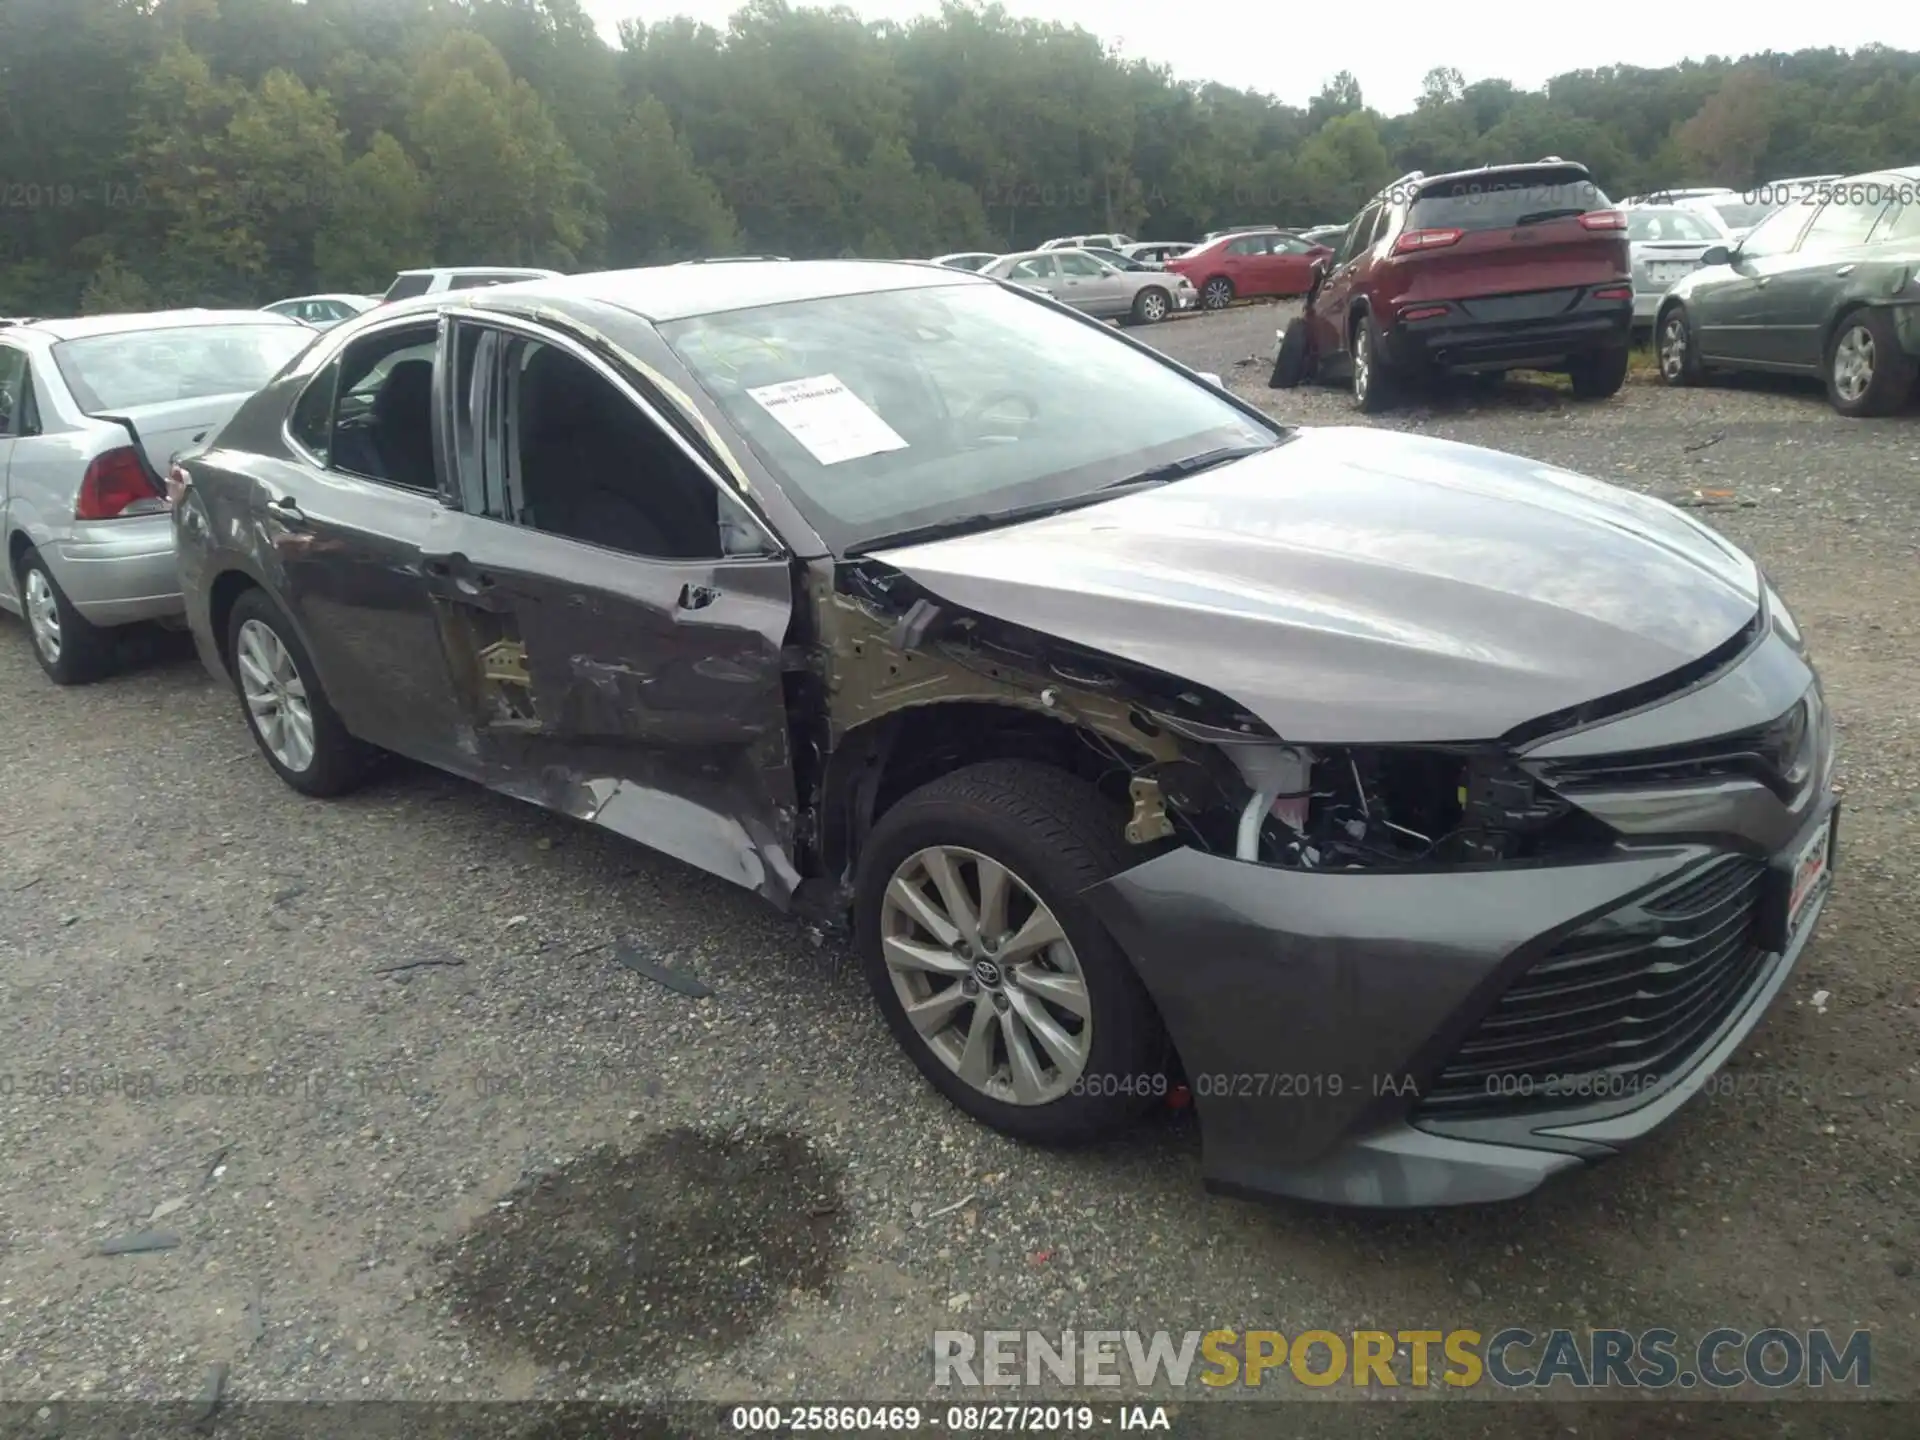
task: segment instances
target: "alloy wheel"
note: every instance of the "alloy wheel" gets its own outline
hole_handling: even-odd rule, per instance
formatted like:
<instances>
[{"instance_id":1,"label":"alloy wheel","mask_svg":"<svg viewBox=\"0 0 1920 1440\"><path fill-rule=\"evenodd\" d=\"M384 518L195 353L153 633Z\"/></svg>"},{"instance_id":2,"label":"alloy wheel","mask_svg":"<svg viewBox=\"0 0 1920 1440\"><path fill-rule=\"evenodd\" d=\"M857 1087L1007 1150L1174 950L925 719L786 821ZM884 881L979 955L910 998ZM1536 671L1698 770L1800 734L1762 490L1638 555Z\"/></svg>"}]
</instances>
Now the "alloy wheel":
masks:
<instances>
[{"instance_id":1,"label":"alloy wheel","mask_svg":"<svg viewBox=\"0 0 1920 1440\"><path fill-rule=\"evenodd\" d=\"M1659 353L1660 364L1663 376L1670 381L1679 379L1684 372L1687 358L1687 326L1683 315L1676 312L1668 317L1662 326Z\"/></svg>"},{"instance_id":2,"label":"alloy wheel","mask_svg":"<svg viewBox=\"0 0 1920 1440\"><path fill-rule=\"evenodd\" d=\"M1084 1073L1093 1037L1092 999L1077 956L1054 913L1024 880L1003 864L979 852L955 846L932 846L908 856L895 870L881 903L881 951L891 983L909 1022L932 1054L969 1086L997 1101L1024 1106L1043 1105L1067 1095Z\"/></svg>"},{"instance_id":3,"label":"alloy wheel","mask_svg":"<svg viewBox=\"0 0 1920 1440\"><path fill-rule=\"evenodd\" d=\"M1353 394L1356 402L1364 404L1367 398L1371 380L1372 361L1370 336L1364 324L1356 331L1353 349Z\"/></svg>"},{"instance_id":4,"label":"alloy wheel","mask_svg":"<svg viewBox=\"0 0 1920 1440\"><path fill-rule=\"evenodd\" d=\"M1835 390L1843 400L1851 404L1856 403L1867 393L1873 382L1877 357L1873 337L1864 326L1855 325L1844 333L1835 347L1833 361L1833 381Z\"/></svg>"},{"instance_id":5,"label":"alloy wheel","mask_svg":"<svg viewBox=\"0 0 1920 1440\"><path fill-rule=\"evenodd\" d=\"M1208 309L1223 309L1230 303L1231 291L1229 284L1222 280L1215 280L1208 283L1203 294L1203 298Z\"/></svg>"},{"instance_id":6,"label":"alloy wheel","mask_svg":"<svg viewBox=\"0 0 1920 1440\"><path fill-rule=\"evenodd\" d=\"M49 665L59 663L62 649L62 633L58 603L49 579L36 563L28 569L24 581L24 598L30 629L36 645Z\"/></svg>"},{"instance_id":7,"label":"alloy wheel","mask_svg":"<svg viewBox=\"0 0 1920 1440\"><path fill-rule=\"evenodd\" d=\"M1167 302L1156 293L1150 292L1142 297L1141 308L1142 317L1149 322L1158 322L1165 318L1167 311Z\"/></svg>"},{"instance_id":8,"label":"alloy wheel","mask_svg":"<svg viewBox=\"0 0 1920 1440\"><path fill-rule=\"evenodd\" d=\"M251 720L268 752L289 771L302 773L313 763L315 752L313 719L305 684L286 646L272 628L258 620L248 619L239 631L236 662L242 694Z\"/></svg>"}]
</instances>

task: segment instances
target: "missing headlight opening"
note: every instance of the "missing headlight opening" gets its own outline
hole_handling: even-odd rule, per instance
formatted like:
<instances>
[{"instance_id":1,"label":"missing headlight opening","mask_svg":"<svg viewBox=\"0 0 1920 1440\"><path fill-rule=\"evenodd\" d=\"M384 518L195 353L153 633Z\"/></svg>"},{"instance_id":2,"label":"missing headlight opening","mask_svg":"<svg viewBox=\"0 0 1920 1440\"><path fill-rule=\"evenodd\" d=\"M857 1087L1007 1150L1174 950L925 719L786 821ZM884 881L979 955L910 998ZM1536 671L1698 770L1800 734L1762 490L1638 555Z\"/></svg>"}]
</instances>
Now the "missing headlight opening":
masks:
<instances>
[{"instance_id":1,"label":"missing headlight opening","mask_svg":"<svg viewBox=\"0 0 1920 1440\"><path fill-rule=\"evenodd\" d=\"M1605 827L1564 801L1498 751L1417 747L1351 747L1247 745L1228 749L1245 782L1233 820L1230 845L1224 816L1200 817L1203 844L1245 860L1307 870L1487 864L1604 848L1612 838Z\"/></svg>"}]
</instances>

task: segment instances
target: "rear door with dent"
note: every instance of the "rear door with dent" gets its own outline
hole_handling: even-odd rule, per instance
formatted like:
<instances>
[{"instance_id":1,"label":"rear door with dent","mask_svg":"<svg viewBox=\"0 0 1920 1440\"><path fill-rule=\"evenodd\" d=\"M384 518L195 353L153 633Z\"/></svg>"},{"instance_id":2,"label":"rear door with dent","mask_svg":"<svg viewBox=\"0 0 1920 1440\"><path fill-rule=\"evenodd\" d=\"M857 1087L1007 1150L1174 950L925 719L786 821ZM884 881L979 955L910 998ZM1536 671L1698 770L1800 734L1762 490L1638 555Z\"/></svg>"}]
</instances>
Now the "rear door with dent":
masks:
<instances>
[{"instance_id":1,"label":"rear door with dent","mask_svg":"<svg viewBox=\"0 0 1920 1440\"><path fill-rule=\"evenodd\" d=\"M441 422L457 478L461 511L446 548L425 558L484 781L497 788L592 821L785 904L798 880L791 861L796 807L782 661L794 604L792 561L767 527L720 478L706 455L667 419L670 403L555 330L493 316L450 317L443 332Z\"/></svg>"}]
</instances>

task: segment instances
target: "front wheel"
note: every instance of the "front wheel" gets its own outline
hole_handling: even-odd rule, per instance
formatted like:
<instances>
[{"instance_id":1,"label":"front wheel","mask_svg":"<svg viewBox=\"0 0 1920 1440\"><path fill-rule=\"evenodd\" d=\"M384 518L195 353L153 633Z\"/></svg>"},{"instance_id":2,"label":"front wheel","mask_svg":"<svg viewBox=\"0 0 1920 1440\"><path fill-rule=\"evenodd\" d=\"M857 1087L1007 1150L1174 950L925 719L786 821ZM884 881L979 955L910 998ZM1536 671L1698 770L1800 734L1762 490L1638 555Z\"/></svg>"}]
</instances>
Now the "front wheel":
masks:
<instances>
[{"instance_id":1,"label":"front wheel","mask_svg":"<svg viewBox=\"0 0 1920 1440\"><path fill-rule=\"evenodd\" d=\"M1137 323L1149 324L1162 322L1171 311L1171 298L1168 292L1156 286L1149 286L1138 293L1133 304L1130 318Z\"/></svg>"},{"instance_id":2,"label":"front wheel","mask_svg":"<svg viewBox=\"0 0 1920 1440\"><path fill-rule=\"evenodd\" d=\"M1217 276L1208 280L1203 286L1201 292L1201 303L1203 308L1216 311L1228 307L1233 301L1235 294L1233 282L1224 276Z\"/></svg>"},{"instance_id":3,"label":"front wheel","mask_svg":"<svg viewBox=\"0 0 1920 1440\"><path fill-rule=\"evenodd\" d=\"M1027 761L993 761L967 767L922 786L881 816L862 853L855 890L857 942L863 967L888 1025L926 1079L969 1116L1016 1138L1051 1144L1085 1143L1123 1129L1168 1089L1167 1046L1157 1015L1131 964L1101 924L1083 893L1127 863L1120 835L1123 818L1089 784L1051 767Z\"/></svg>"},{"instance_id":4,"label":"front wheel","mask_svg":"<svg viewBox=\"0 0 1920 1440\"><path fill-rule=\"evenodd\" d=\"M1601 399L1613 396L1622 388L1629 368L1629 350L1622 345L1578 357L1568 364L1574 397L1582 399Z\"/></svg>"},{"instance_id":5,"label":"front wheel","mask_svg":"<svg viewBox=\"0 0 1920 1440\"><path fill-rule=\"evenodd\" d=\"M1856 418L1889 414L1899 407L1913 387L1916 363L1901 350L1892 319L1882 311L1864 310L1845 316L1829 342L1826 360L1827 389L1832 406L1843 415Z\"/></svg>"},{"instance_id":6,"label":"front wheel","mask_svg":"<svg viewBox=\"0 0 1920 1440\"><path fill-rule=\"evenodd\" d=\"M308 796L329 797L349 791L364 775L375 752L348 733L325 694L307 651L283 613L263 590L249 589L235 602L228 624L228 657L250 732L270 765L287 785Z\"/></svg>"}]
</instances>

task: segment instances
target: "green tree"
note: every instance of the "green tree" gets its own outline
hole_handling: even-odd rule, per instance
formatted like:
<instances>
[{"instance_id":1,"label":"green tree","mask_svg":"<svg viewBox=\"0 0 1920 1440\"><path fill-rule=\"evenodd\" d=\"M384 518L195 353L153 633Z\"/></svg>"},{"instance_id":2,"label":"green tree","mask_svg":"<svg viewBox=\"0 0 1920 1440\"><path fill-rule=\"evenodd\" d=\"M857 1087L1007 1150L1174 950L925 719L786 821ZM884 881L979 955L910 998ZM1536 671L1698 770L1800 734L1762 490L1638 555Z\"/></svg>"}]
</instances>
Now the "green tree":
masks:
<instances>
[{"instance_id":1,"label":"green tree","mask_svg":"<svg viewBox=\"0 0 1920 1440\"><path fill-rule=\"evenodd\" d=\"M1676 137L1682 159L1701 170L1739 188L1755 182L1758 163L1771 138L1778 82L1764 70L1749 68L1731 74L1693 117L1681 126Z\"/></svg>"},{"instance_id":2,"label":"green tree","mask_svg":"<svg viewBox=\"0 0 1920 1440\"><path fill-rule=\"evenodd\" d=\"M675 131L664 104L654 97L644 96L632 106L615 138L612 167L605 177L608 262L616 266L633 266L728 252L739 247L738 224L714 185L698 171L688 150Z\"/></svg>"},{"instance_id":3,"label":"green tree","mask_svg":"<svg viewBox=\"0 0 1920 1440\"><path fill-rule=\"evenodd\" d=\"M80 296L79 308L82 315L113 314L136 312L149 308L153 301L152 292L145 280L109 256L89 278Z\"/></svg>"},{"instance_id":4,"label":"green tree","mask_svg":"<svg viewBox=\"0 0 1920 1440\"><path fill-rule=\"evenodd\" d=\"M430 234L430 200L424 179L399 143L390 134L376 133L368 150L346 168L337 201L315 242L315 259L320 283L329 288L376 292L384 289L396 271L430 265L433 256Z\"/></svg>"}]
</instances>

